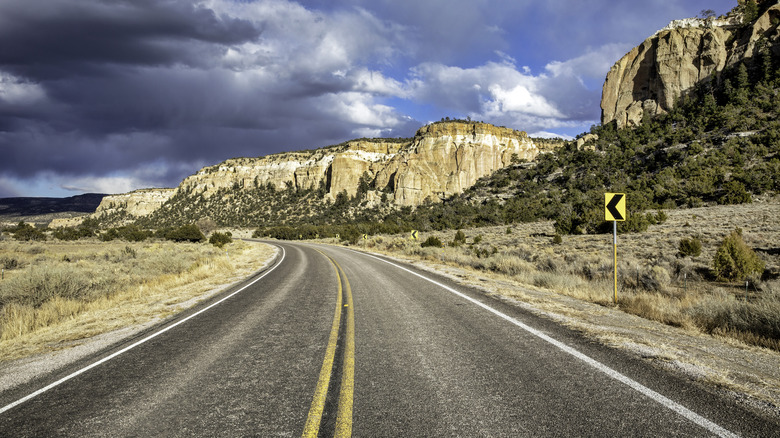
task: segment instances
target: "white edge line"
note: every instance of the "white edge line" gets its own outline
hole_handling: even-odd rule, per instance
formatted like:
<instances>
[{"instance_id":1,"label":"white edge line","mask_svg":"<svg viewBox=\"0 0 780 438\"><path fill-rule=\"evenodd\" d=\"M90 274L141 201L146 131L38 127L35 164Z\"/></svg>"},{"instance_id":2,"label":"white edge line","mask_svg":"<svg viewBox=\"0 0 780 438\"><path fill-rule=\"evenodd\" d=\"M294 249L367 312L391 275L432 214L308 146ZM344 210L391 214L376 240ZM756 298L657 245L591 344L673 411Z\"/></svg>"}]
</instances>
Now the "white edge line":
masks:
<instances>
[{"instance_id":1,"label":"white edge line","mask_svg":"<svg viewBox=\"0 0 780 438\"><path fill-rule=\"evenodd\" d=\"M582 361L601 372L652 399L696 424L721 437L735 438L740 436L707 419L676 402L651 389L571 347L534 328L452 288L404 267L373 255L353 250L358 253L376 259L417 276L477 305L503 319L515 325L550 344Z\"/></svg>"},{"instance_id":2,"label":"white edge line","mask_svg":"<svg viewBox=\"0 0 780 438\"><path fill-rule=\"evenodd\" d=\"M100 365L136 347L145 343L212 308L233 297L269 274L279 266L284 259L286 254L283 247L279 247L282 251L282 256L277 263L261 275L249 283L225 297L216 302L169 326L157 332L91 364L72 373L20 399L1 408L0 413L1 414L36 397Z\"/></svg>"}]
</instances>

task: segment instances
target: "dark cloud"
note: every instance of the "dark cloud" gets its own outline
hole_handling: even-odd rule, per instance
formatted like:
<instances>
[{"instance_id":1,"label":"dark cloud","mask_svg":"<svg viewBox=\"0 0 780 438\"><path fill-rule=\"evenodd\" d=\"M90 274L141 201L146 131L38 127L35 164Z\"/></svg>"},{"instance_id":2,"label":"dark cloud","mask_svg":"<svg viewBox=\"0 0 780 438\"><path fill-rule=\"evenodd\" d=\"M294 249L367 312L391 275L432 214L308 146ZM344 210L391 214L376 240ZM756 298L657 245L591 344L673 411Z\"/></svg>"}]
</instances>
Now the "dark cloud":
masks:
<instances>
[{"instance_id":1,"label":"dark cloud","mask_svg":"<svg viewBox=\"0 0 780 438\"><path fill-rule=\"evenodd\" d=\"M287 150L309 149L364 136L410 137L422 123L446 116L466 116L533 132L596 122L601 80L611 64L631 46L624 39L653 32L637 24L687 16L674 0L573 2L516 0L422 1L417 0L253 1L215 0L0 0L0 193L42 193L57 187L90 191L120 191L147 186L173 186L202 166L238 156L259 156Z\"/></svg>"},{"instance_id":2,"label":"dark cloud","mask_svg":"<svg viewBox=\"0 0 780 438\"><path fill-rule=\"evenodd\" d=\"M203 65L203 55L210 51L219 51L220 47L256 39L261 32L252 22L233 18L219 17L212 11L186 1L130 0L56 0L11 0L0 2L0 63L4 70L35 80L66 77L76 74L99 74L101 67L107 64L138 66L150 66L184 64L189 65Z\"/></svg>"},{"instance_id":3,"label":"dark cloud","mask_svg":"<svg viewBox=\"0 0 780 438\"><path fill-rule=\"evenodd\" d=\"M254 13L251 20L231 18L231 14L192 5L190 1L60 1L14 0L0 3L0 148L5 151L0 173L16 178L35 178L48 170L61 175L104 175L120 172L124 179L137 176L139 168L163 161L178 169L173 172L157 172L156 178L174 186L186 173L171 163L186 161L214 163L233 156L252 156L343 141L363 126L358 122L333 123L334 115L324 102L339 102L338 93L355 91L355 81L345 74L334 74L333 68L350 69L351 58L373 41L371 27L383 26L369 17L353 16L335 17L343 26L335 26L290 4L278 3L276 8ZM366 38L356 44L347 30L367 27ZM273 22L271 37L261 42L259 29ZM341 60L334 51L351 44ZM370 101L375 92L363 92L361 100ZM384 127L383 133L396 134L392 127Z\"/></svg>"}]
</instances>

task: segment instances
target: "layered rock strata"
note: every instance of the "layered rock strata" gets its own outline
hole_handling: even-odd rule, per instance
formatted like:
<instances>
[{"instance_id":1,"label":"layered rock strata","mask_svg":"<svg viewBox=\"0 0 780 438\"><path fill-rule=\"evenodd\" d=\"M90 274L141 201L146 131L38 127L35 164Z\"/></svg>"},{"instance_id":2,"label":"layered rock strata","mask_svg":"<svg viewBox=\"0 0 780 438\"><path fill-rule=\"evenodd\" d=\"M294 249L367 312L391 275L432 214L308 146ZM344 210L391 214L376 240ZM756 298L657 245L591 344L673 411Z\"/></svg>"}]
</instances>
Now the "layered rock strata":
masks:
<instances>
[{"instance_id":1,"label":"layered rock strata","mask_svg":"<svg viewBox=\"0 0 780 438\"><path fill-rule=\"evenodd\" d=\"M176 189L164 188L153 188L151 189L142 189L123 194L105 196L99 205L94 215L98 217L114 214L127 214L131 216L140 217L147 216L158 209L169 199L175 194Z\"/></svg>"},{"instance_id":2,"label":"layered rock strata","mask_svg":"<svg viewBox=\"0 0 780 438\"><path fill-rule=\"evenodd\" d=\"M141 190L121 195L106 196L96 213L97 217L123 211L129 216L139 217L149 215L176 194L209 198L224 189L241 190L246 188L271 186L279 190L289 188L303 190L323 188L328 197L334 198L343 192L353 197L357 192L362 177L374 188L368 195L368 199L379 200L381 192L387 193L385 198L399 206L415 206L428 200L437 201L471 187L478 179L510 164L513 159L533 160L540 150L525 132L476 122L445 122L424 126L418 131L412 141L361 140L348 142L342 145L305 152L284 153L255 158L234 158L214 166L206 167L188 177L176 189L157 189Z\"/></svg>"},{"instance_id":3,"label":"layered rock strata","mask_svg":"<svg viewBox=\"0 0 780 438\"><path fill-rule=\"evenodd\" d=\"M534 160L540 151L525 132L479 123L443 123L425 126L418 131L411 145L392 159L377 174L375 184L378 189L384 189L393 193L396 205L407 206L419 205L427 200L438 201L455 194L461 193L473 185L478 179L510 164L513 159L524 160Z\"/></svg>"}]
</instances>

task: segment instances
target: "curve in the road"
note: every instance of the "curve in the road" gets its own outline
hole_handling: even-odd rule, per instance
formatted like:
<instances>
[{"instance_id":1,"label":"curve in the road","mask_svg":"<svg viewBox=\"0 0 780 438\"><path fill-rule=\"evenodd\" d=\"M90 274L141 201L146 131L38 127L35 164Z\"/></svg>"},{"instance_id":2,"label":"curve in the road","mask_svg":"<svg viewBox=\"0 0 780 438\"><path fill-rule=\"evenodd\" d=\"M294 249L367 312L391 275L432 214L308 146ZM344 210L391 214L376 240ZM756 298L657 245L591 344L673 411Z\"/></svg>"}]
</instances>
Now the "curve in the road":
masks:
<instances>
[{"instance_id":1,"label":"curve in the road","mask_svg":"<svg viewBox=\"0 0 780 438\"><path fill-rule=\"evenodd\" d=\"M448 291L478 306L507 321L578 359L608 376L628 386L651 399L720 437L729 438L737 438L738 435L701 416L678 403L660 394L598 361L528 325L499 311L488 305L466 295L446 285L399 265L371 254L359 253L365 256L370 257L416 276Z\"/></svg>"},{"instance_id":2,"label":"curve in the road","mask_svg":"<svg viewBox=\"0 0 780 438\"><path fill-rule=\"evenodd\" d=\"M0 408L0 414L43 394L84 373L127 352L151 340L176 327L226 301L253 285L274 271L285 259L285 251L283 247L279 247L281 251L281 255L278 261L270 268L250 282L228 295L190 315L140 340L76 371L32 393Z\"/></svg>"}]
</instances>

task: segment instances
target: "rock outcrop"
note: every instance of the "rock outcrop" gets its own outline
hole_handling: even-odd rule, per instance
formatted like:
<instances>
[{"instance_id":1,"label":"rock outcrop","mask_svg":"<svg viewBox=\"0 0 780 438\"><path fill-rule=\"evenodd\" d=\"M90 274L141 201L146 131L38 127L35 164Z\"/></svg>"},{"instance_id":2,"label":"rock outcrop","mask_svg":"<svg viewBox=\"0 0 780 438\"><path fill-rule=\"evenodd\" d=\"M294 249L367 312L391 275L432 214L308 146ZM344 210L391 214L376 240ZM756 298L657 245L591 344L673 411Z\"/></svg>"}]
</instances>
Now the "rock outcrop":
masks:
<instances>
[{"instance_id":1,"label":"rock outcrop","mask_svg":"<svg viewBox=\"0 0 780 438\"><path fill-rule=\"evenodd\" d=\"M420 129L409 147L397 155L383 168L378 172L375 183L378 189L386 189L393 192L395 203L402 206L410 206L419 205L427 200L438 201L455 194L461 193L473 185L478 179L510 164L513 159L533 160L540 151L525 132L479 123L461 123L455 122L428 125Z\"/></svg>"},{"instance_id":2,"label":"rock outcrop","mask_svg":"<svg viewBox=\"0 0 780 438\"><path fill-rule=\"evenodd\" d=\"M79 217L65 218L55 218L49 223L48 227L52 229L61 228L69 228L76 227L80 225L85 221L83 220L89 216L87 215L77 216Z\"/></svg>"},{"instance_id":3,"label":"rock outcrop","mask_svg":"<svg viewBox=\"0 0 780 438\"><path fill-rule=\"evenodd\" d=\"M285 189L289 187L300 190L318 189L322 186L334 197L344 189L349 195L354 196L361 176L367 171L372 175L395 155L400 148L409 143L354 141L340 147L324 148L309 152L297 152L277 154L259 158L242 158L230 159L218 165L204 168L184 180L177 190L188 193L197 193L209 198L221 189L230 188L240 189L245 187L272 186L276 189Z\"/></svg>"},{"instance_id":4,"label":"rock outcrop","mask_svg":"<svg viewBox=\"0 0 780 438\"><path fill-rule=\"evenodd\" d=\"M752 23L742 24L743 14L733 13L725 17L701 19L694 18L674 21L625 55L608 72L603 88L601 105L602 113L602 125L616 120L618 127L639 125L645 114L654 115L669 111L680 96L701 81L714 79L718 81L723 70L744 60L749 60L758 54L759 41L765 41L776 57L780 55L780 31L777 26L780 21L780 6L776 0L762 2L763 13Z\"/></svg>"},{"instance_id":5,"label":"rock outcrop","mask_svg":"<svg viewBox=\"0 0 780 438\"><path fill-rule=\"evenodd\" d=\"M147 216L159 208L175 194L176 189L164 188L153 188L151 189L142 189L124 194L112 195L106 195L101 202L93 216L98 218L115 214L125 215L135 217L140 217Z\"/></svg>"},{"instance_id":6,"label":"rock outcrop","mask_svg":"<svg viewBox=\"0 0 780 438\"><path fill-rule=\"evenodd\" d=\"M525 132L476 122L442 122L421 127L412 140L358 140L312 151L284 153L255 158L234 158L214 166L206 167L188 177L175 189L154 189L140 190L125 194L106 196L96 212L96 217L119 215L127 218L147 216L162 206L174 196L196 199L208 199L227 189L239 191L247 188L271 186L275 189L322 190L326 197L334 199L342 192L354 197L362 180L371 188L365 197L373 203L382 198L399 206L416 206L428 200L437 201L471 187L478 179L510 164L514 160L533 160L540 150ZM556 143L548 142L545 147L553 147Z\"/></svg>"}]
</instances>

